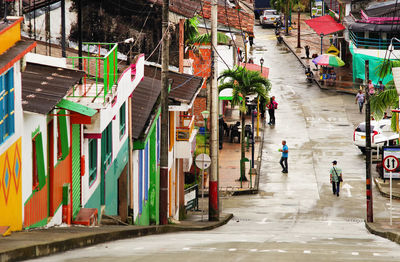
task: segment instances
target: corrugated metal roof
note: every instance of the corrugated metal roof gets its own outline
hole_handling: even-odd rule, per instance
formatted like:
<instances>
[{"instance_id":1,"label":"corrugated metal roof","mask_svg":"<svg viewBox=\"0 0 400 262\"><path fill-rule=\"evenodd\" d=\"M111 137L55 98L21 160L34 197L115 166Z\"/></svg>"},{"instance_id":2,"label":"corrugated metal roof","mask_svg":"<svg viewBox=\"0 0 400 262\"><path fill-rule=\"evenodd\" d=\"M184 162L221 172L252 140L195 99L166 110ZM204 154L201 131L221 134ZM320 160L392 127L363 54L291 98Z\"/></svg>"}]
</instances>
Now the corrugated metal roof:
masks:
<instances>
[{"instance_id":1,"label":"corrugated metal roof","mask_svg":"<svg viewBox=\"0 0 400 262\"><path fill-rule=\"evenodd\" d=\"M169 95L169 98L178 102L190 104L193 99L194 99L196 94L201 87L203 82L203 78L187 74L175 72L170 70L167 77L173 81ZM161 80L161 70L159 67L146 65L144 72L145 76Z\"/></svg>"},{"instance_id":2,"label":"corrugated metal roof","mask_svg":"<svg viewBox=\"0 0 400 262\"><path fill-rule=\"evenodd\" d=\"M161 83L159 80L149 77L145 76L138 86L134 89L132 96L132 135L134 139L138 139L142 134L147 126L151 125L150 120L151 114L153 111L154 106L160 94L161 90Z\"/></svg>"},{"instance_id":3,"label":"corrugated metal roof","mask_svg":"<svg viewBox=\"0 0 400 262\"><path fill-rule=\"evenodd\" d=\"M43 114L48 114L65 96L70 89L84 76L84 72L75 70L28 63L26 68L22 75L22 102L23 110Z\"/></svg>"}]
</instances>

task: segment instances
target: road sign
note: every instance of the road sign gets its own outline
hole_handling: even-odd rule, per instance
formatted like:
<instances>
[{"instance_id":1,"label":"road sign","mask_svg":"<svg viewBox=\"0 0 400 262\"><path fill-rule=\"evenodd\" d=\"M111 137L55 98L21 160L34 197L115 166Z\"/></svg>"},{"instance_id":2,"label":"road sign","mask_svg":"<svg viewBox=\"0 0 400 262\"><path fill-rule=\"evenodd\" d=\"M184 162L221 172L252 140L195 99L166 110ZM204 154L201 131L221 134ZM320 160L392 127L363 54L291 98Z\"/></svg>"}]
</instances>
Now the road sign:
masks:
<instances>
[{"instance_id":1,"label":"road sign","mask_svg":"<svg viewBox=\"0 0 400 262\"><path fill-rule=\"evenodd\" d=\"M386 170L386 171L391 172L395 171L399 166L399 159L392 155L389 155L385 157L383 161L383 165Z\"/></svg>"},{"instance_id":2,"label":"road sign","mask_svg":"<svg viewBox=\"0 0 400 262\"><path fill-rule=\"evenodd\" d=\"M392 177L395 178L400 178L400 166L396 167L398 168L393 169L393 165L396 165L396 162L399 163L398 161L400 158L400 147L398 146L384 146L383 149L383 155L382 159L387 160L389 160L385 158L389 156L393 156L398 160L393 163L393 159L388 162L386 161L382 163L383 165L383 177L386 178L390 178L390 173L392 173ZM385 166L388 165L389 169L387 170ZM394 171L389 171L389 170L393 170Z\"/></svg>"},{"instance_id":3,"label":"road sign","mask_svg":"<svg viewBox=\"0 0 400 262\"><path fill-rule=\"evenodd\" d=\"M196 157L195 161L196 165L199 169L204 170L208 168L211 164L211 160L209 156L206 154L200 154Z\"/></svg>"}]
</instances>

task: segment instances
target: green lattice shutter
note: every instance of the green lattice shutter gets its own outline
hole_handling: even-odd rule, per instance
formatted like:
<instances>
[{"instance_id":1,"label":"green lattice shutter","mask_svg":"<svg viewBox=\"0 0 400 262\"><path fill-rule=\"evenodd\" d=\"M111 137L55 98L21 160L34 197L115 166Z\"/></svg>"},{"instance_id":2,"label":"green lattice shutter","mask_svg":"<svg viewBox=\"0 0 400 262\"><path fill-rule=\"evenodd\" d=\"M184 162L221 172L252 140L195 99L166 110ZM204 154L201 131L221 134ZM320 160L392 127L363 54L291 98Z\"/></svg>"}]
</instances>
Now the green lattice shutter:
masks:
<instances>
[{"instance_id":1,"label":"green lattice shutter","mask_svg":"<svg viewBox=\"0 0 400 262\"><path fill-rule=\"evenodd\" d=\"M80 148L80 125L74 124L72 126L72 201L73 205L72 208L73 214L73 218L75 218L79 211L81 206L81 166L80 159L81 155Z\"/></svg>"}]
</instances>

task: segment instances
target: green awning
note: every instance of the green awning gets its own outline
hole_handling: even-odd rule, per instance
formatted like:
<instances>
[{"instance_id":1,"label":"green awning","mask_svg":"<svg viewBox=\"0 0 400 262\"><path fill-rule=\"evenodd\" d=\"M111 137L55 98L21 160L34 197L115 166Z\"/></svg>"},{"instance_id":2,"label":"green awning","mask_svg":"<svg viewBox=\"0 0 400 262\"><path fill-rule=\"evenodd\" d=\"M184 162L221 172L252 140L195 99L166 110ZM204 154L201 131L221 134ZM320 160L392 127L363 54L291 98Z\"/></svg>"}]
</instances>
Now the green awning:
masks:
<instances>
[{"instance_id":1,"label":"green awning","mask_svg":"<svg viewBox=\"0 0 400 262\"><path fill-rule=\"evenodd\" d=\"M56 105L61 108L62 108L75 112L79 113L83 115L91 117L97 113L97 110L93 109L88 107L71 101L64 99L63 99Z\"/></svg>"}]
</instances>

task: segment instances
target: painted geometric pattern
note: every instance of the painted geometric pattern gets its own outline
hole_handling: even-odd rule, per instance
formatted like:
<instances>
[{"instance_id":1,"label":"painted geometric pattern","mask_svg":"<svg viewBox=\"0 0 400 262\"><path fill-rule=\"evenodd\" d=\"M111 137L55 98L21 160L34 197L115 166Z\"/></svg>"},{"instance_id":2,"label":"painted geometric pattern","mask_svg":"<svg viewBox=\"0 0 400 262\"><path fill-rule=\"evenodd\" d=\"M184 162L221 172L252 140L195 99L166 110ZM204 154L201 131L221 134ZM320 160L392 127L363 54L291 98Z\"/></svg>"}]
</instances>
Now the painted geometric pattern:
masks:
<instances>
[{"instance_id":1,"label":"painted geometric pattern","mask_svg":"<svg viewBox=\"0 0 400 262\"><path fill-rule=\"evenodd\" d=\"M21 151L21 137L16 142L9 147L0 157L0 215L0 226L11 226L11 230L19 230L22 225L22 214L21 203L22 199L21 188Z\"/></svg>"}]
</instances>

